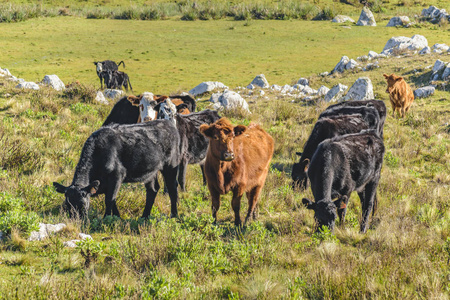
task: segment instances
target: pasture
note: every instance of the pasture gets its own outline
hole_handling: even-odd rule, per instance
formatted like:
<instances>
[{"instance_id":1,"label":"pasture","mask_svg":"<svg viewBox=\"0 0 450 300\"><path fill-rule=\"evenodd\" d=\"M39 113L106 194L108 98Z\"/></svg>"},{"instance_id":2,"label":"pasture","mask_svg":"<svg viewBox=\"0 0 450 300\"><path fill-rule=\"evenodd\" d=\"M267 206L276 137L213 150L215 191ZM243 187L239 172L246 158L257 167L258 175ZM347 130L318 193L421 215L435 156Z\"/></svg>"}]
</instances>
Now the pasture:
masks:
<instances>
[{"instance_id":1,"label":"pasture","mask_svg":"<svg viewBox=\"0 0 450 300\"><path fill-rule=\"evenodd\" d=\"M449 61L449 55L407 56L380 60L380 68L366 72L351 71L325 79L317 74L332 69L343 55L354 59L372 50L380 52L390 36L424 34L429 44L448 43L449 29L425 23L413 28L385 28L386 19L373 28L353 26L349 29L329 22L248 20L240 22L228 20L184 22L176 19L157 21L92 20L74 16L32 19L18 23L0 23L1 40L0 67L9 69L13 75L38 82L47 74L56 74L66 83L78 80L83 84L72 92L58 92L45 88L33 92L15 89L13 83L0 79L0 208L4 213L0 220L0 230L6 231L9 221L17 224L0 244L0 298L35 299L201 299L448 299L450 291L450 162L450 84L442 84L432 97L416 100L405 118L392 117L383 73L402 75L414 89L428 82L432 71L428 67L438 59ZM69 185L84 142L100 126L113 106L95 103L92 99L100 85L92 62L103 59L124 60L135 94L145 91L167 94L189 90L202 81L220 81L232 88L247 85L256 75L264 73L270 84L291 84L301 77L309 77L312 88L342 83L350 86L359 77L368 76L372 81L376 98L384 101L389 109L384 131L385 154L378 194L378 209L366 234L359 234L360 204L357 195L352 193L346 224L332 232L314 233L314 215L301 204L302 197L312 198L311 191L292 191L290 173L297 151L301 151L320 113L328 105L307 103L267 92L265 96L248 99L252 115L238 110L221 113L237 124L259 123L275 139L275 151L268 177L258 205L258 219L243 228L234 228L230 194L222 197L217 226L212 224L210 196L197 166L188 166L187 191L180 193L179 218L170 220L169 196L159 192L149 220L138 219L145 205L145 190L142 184L124 184L119 193L118 206L122 219L103 217L104 205L103 196L92 199L88 222L70 219L60 210L64 198L51 187L54 180ZM63 232L39 242L26 242L29 230L35 228L37 221L69 224ZM91 234L94 240L74 249L63 247L63 242L75 238L79 232ZM200 109L208 108L208 95L196 102ZM247 205L244 198L241 211L246 211Z\"/></svg>"}]
</instances>

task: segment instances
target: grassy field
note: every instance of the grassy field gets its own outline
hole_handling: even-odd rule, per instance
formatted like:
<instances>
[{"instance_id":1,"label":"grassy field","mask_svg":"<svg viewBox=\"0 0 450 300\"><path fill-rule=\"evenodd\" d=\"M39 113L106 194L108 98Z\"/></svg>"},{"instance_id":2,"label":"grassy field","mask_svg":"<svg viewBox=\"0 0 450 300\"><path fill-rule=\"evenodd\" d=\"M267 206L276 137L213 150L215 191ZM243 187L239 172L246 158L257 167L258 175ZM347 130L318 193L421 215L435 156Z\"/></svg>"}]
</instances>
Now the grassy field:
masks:
<instances>
[{"instance_id":1,"label":"grassy field","mask_svg":"<svg viewBox=\"0 0 450 300\"><path fill-rule=\"evenodd\" d=\"M14 24L0 24L1 41L0 66L27 80L40 80L47 74L57 74L66 83L79 79L83 86L76 91L58 92L45 88L34 92L17 90L11 82L0 80L0 230L9 232L0 245L0 298L11 299L376 299L450 299L450 210L450 112L449 85L441 84L433 97L417 100L405 119L392 118L383 73L401 74L415 89L430 80L431 71L427 67L439 59L448 61L449 55L413 56L380 60L380 68L369 72L349 72L333 77L323 78L314 74L331 70L343 54L355 58L373 50L379 53L390 36L424 34L430 44L448 42L448 30L431 25L408 29L343 27L329 22L292 21L252 21L248 23L223 20L206 22L90 20L70 16L30 20ZM325 104L312 105L267 92L267 98L250 99L251 114L236 112L222 113L236 123L259 122L275 138L275 155L258 207L258 220L241 229L234 227L229 195L223 197L217 225L212 225L209 192L202 184L199 166L189 166L186 192L180 194L179 219L169 219L169 198L159 193L149 221L139 220L146 199L142 184L124 184L119 193L118 206L123 219L103 218L103 196L92 199L89 221L70 220L60 209L63 199L52 187L52 181L70 184L84 142L103 122L113 105L102 105L92 101L98 82L92 61L107 59L124 60L136 92L168 93L188 89L205 80L219 80L231 87L247 85L257 74L264 73L271 84L293 83L300 77L310 76L311 87L317 88L323 84L330 87L339 82L350 86L358 77L367 76L372 80L376 97L384 101L389 108L384 133L386 152L378 193L379 207L367 234L359 234L360 205L356 193L350 199L347 223L333 232L314 233L314 215L300 204L303 197L312 197L311 192L294 192L290 186L290 169ZM41 242L26 242L27 232L35 227L37 221L69 224L63 232ZM90 233L95 241L82 243L78 249L63 248L62 243L77 236L78 232ZM208 107L206 95L197 102L201 109ZM91 250L87 259L79 253ZM242 212L248 207L243 200Z\"/></svg>"}]
</instances>

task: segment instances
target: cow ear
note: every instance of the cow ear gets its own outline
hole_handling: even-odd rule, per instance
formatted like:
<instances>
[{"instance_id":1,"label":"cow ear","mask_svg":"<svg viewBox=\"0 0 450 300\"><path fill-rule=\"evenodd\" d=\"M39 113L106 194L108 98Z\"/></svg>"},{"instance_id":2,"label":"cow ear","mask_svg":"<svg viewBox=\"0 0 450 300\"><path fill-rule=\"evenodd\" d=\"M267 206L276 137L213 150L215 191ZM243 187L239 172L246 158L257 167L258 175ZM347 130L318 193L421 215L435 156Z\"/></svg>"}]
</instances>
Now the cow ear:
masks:
<instances>
[{"instance_id":1,"label":"cow ear","mask_svg":"<svg viewBox=\"0 0 450 300\"><path fill-rule=\"evenodd\" d=\"M95 66L96 64L97 66L98 62L93 62Z\"/></svg>"},{"instance_id":2,"label":"cow ear","mask_svg":"<svg viewBox=\"0 0 450 300\"><path fill-rule=\"evenodd\" d=\"M94 181L86 188L91 195L93 195L97 193L98 189L99 189L100 181L96 180Z\"/></svg>"},{"instance_id":3,"label":"cow ear","mask_svg":"<svg viewBox=\"0 0 450 300\"><path fill-rule=\"evenodd\" d=\"M304 161L305 163L304 172L307 172L309 168L310 159L309 161L309 159L305 159Z\"/></svg>"},{"instance_id":4,"label":"cow ear","mask_svg":"<svg viewBox=\"0 0 450 300\"><path fill-rule=\"evenodd\" d=\"M387 74L383 74L383 76L387 79L389 76Z\"/></svg>"},{"instance_id":5,"label":"cow ear","mask_svg":"<svg viewBox=\"0 0 450 300\"><path fill-rule=\"evenodd\" d=\"M243 125L238 125L234 127L234 132L235 136L238 136L244 133L247 129L247 127Z\"/></svg>"},{"instance_id":6,"label":"cow ear","mask_svg":"<svg viewBox=\"0 0 450 300\"><path fill-rule=\"evenodd\" d=\"M140 101L142 97L137 96L139 97L137 97L133 95L131 95L127 97L128 101L130 101L133 106L139 106L140 102Z\"/></svg>"},{"instance_id":7,"label":"cow ear","mask_svg":"<svg viewBox=\"0 0 450 300\"><path fill-rule=\"evenodd\" d=\"M67 189L67 187L63 186L65 185L60 184L57 182L53 182L53 185L58 193L65 193Z\"/></svg>"},{"instance_id":8,"label":"cow ear","mask_svg":"<svg viewBox=\"0 0 450 300\"><path fill-rule=\"evenodd\" d=\"M400 76L396 76L395 79L395 81L399 81L403 79L404 78Z\"/></svg>"},{"instance_id":9,"label":"cow ear","mask_svg":"<svg viewBox=\"0 0 450 300\"><path fill-rule=\"evenodd\" d=\"M302 154L302 152L297 152L295 153L297 156L301 156Z\"/></svg>"},{"instance_id":10,"label":"cow ear","mask_svg":"<svg viewBox=\"0 0 450 300\"><path fill-rule=\"evenodd\" d=\"M209 138L211 138L213 137L214 129L214 125L202 124L199 128L200 132L205 136Z\"/></svg>"},{"instance_id":11,"label":"cow ear","mask_svg":"<svg viewBox=\"0 0 450 300\"><path fill-rule=\"evenodd\" d=\"M308 209L314 210L316 206L316 203L306 198L304 198L303 197L302 202L306 207Z\"/></svg>"}]
</instances>

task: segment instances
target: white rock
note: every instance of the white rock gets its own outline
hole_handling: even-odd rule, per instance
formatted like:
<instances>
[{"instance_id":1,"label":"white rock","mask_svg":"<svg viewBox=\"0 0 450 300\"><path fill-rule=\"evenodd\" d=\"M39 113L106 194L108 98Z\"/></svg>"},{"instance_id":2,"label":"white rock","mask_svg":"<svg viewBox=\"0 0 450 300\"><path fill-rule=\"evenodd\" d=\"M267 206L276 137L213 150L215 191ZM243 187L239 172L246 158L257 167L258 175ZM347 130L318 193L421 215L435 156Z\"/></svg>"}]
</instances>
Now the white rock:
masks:
<instances>
[{"instance_id":1,"label":"white rock","mask_svg":"<svg viewBox=\"0 0 450 300\"><path fill-rule=\"evenodd\" d=\"M368 56L370 59L374 59L378 57L379 54L374 51L369 51Z\"/></svg>"},{"instance_id":2,"label":"white rock","mask_svg":"<svg viewBox=\"0 0 450 300\"><path fill-rule=\"evenodd\" d=\"M252 84L260 87L261 88L268 88L269 86L269 84L264 74L259 74L261 75L257 75L250 84Z\"/></svg>"},{"instance_id":3,"label":"white rock","mask_svg":"<svg viewBox=\"0 0 450 300\"><path fill-rule=\"evenodd\" d=\"M246 88L251 90L255 89L254 85L253 84L249 84Z\"/></svg>"},{"instance_id":4,"label":"white rock","mask_svg":"<svg viewBox=\"0 0 450 300\"><path fill-rule=\"evenodd\" d=\"M79 232L78 237L82 240L91 239L92 241L92 236L88 234L80 233Z\"/></svg>"},{"instance_id":5,"label":"white rock","mask_svg":"<svg viewBox=\"0 0 450 300\"><path fill-rule=\"evenodd\" d=\"M102 91L97 91L96 98L95 96L95 101L96 101L102 104L109 104L109 103L106 99Z\"/></svg>"},{"instance_id":6,"label":"white rock","mask_svg":"<svg viewBox=\"0 0 450 300\"><path fill-rule=\"evenodd\" d=\"M414 91L414 97L417 98L425 98L430 96L434 94L435 90L435 87L431 86L429 86L425 87L419 88Z\"/></svg>"},{"instance_id":7,"label":"white rock","mask_svg":"<svg viewBox=\"0 0 450 300\"><path fill-rule=\"evenodd\" d=\"M64 84L57 75L46 75L42 81L43 84L48 85L54 89L58 91L60 91L65 90L65 86Z\"/></svg>"},{"instance_id":8,"label":"white rock","mask_svg":"<svg viewBox=\"0 0 450 300\"><path fill-rule=\"evenodd\" d=\"M319 74L320 76L325 77L329 75L331 73L327 72L323 72Z\"/></svg>"},{"instance_id":9,"label":"white rock","mask_svg":"<svg viewBox=\"0 0 450 300\"><path fill-rule=\"evenodd\" d=\"M221 93L213 93L210 98L209 101L213 103L218 103L219 101L219 97L223 94Z\"/></svg>"},{"instance_id":10,"label":"white rock","mask_svg":"<svg viewBox=\"0 0 450 300\"><path fill-rule=\"evenodd\" d=\"M261 97L265 95L265 92L262 90L261 89L259 93Z\"/></svg>"},{"instance_id":11,"label":"white rock","mask_svg":"<svg viewBox=\"0 0 450 300\"><path fill-rule=\"evenodd\" d=\"M442 75L441 79L446 81L450 80L450 62L445 69Z\"/></svg>"},{"instance_id":12,"label":"white rock","mask_svg":"<svg viewBox=\"0 0 450 300\"><path fill-rule=\"evenodd\" d=\"M388 40L381 53L385 55L392 55L396 51L407 51L405 50L411 51L420 50L427 46L428 46L428 40L423 36L419 35L415 35L410 38L402 36L394 37Z\"/></svg>"},{"instance_id":13,"label":"white rock","mask_svg":"<svg viewBox=\"0 0 450 300\"><path fill-rule=\"evenodd\" d=\"M317 94L318 91L308 86L302 86L304 87L300 90L304 93L309 95L313 94Z\"/></svg>"},{"instance_id":14,"label":"white rock","mask_svg":"<svg viewBox=\"0 0 450 300\"><path fill-rule=\"evenodd\" d=\"M350 61L348 57L344 55L335 67L331 72L331 74L334 74L336 72L342 73L345 69L345 67L348 63Z\"/></svg>"},{"instance_id":15,"label":"white rock","mask_svg":"<svg viewBox=\"0 0 450 300\"><path fill-rule=\"evenodd\" d=\"M373 14L368 7L363 7L358 22L355 24L358 26L376 26L376 22Z\"/></svg>"},{"instance_id":16,"label":"white rock","mask_svg":"<svg viewBox=\"0 0 450 300\"><path fill-rule=\"evenodd\" d=\"M16 87L16 88L25 89L29 89L38 90L40 89L39 85L34 82L23 82L19 83Z\"/></svg>"},{"instance_id":17,"label":"white rock","mask_svg":"<svg viewBox=\"0 0 450 300\"><path fill-rule=\"evenodd\" d=\"M410 22L410 21L409 17L405 16L397 16L392 18L391 18L387 25L385 26L388 27L403 26L407 26Z\"/></svg>"},{"instance_id":18,"label":"white rock","mask_svg":"<svg viewBox=\"0 0 450 300\"><path fill-rule=\"evenodd\" d=\"M8 76L12 76L9 70L5 68L5 69L0 68L0 77Z\"/></svg>"},{"instance_id":19,"label":"white rock","mask_svg":"<svg viewBox=\"0 0 450 300\"><path fill-rule=\"evenodd\" d=\"M281 88L281 93L284 94L289 93L293 93L295 90L295 88L287 84L285 85Z\"/></svg>"},{"instance_id":20,"label":"white rock","mask_svg":"<svg viewBox=\"0 0 450 300\"><path fill-rule=\"evenodd\" d=\"M356 58L358 59L356 60L361 61L367 61L371 58L369 56L365 55L361 56Z\"/></svg>"},{"instance_id":21,"label":"white rock","mask_svg":"<svg viewBox=\"0 0 450 300\"><path fill-rule=\"evenodd\" d=\"M437 73L438 72L446 67L446 63L438 59L435 63L432 70L433 73Z\"/></svg>"},{"instance_id":22,"label":"white rock","mask_svg":"<svg viewBox=\"0 0 450 300\"><path fill-rule=\"evenodd\" d=\"M439 21L443 18L449 18L449 15L447 14L445 9L440 9L434 6L431 6L427 9L423 9L421 15L426 18L428 18L435 22Z\"/></svg>"},{"instance_id":23,"label":"white rock","mask_svg":"<svg viewBox=\"0 0 450 300\"><path fill-rule=\"evenodd\" d=\"M422 55L430 54L431 52L431 48L428 46L425 47L421 50L420 50L419 54Z\"/></svg>"},{"instance_id":24,"label":"white rock","mask_svg":"<svg viewBox=\"0 0 450 300\"><path fill-rule=\"evenodd\" d=\"M54 224L49 224L39 223L39 231L32 231L29 238L28 237L28 241L40 241L48 237L50 235L49 234L58 232L64 229L66 226L65 224L61 223L53 225Z\"/></svg>"},{"instance_id":25,"label":"white rock","mask_svg":"<svg viewBox=\"0 0 450 300\"><path fill-rule=\"evenodd\" d=\"M444 44L435 44L430 48L433 50L440 50L441 52L445 52L449 51L450 47L448 45Z\"/></svg>"},{"instance_id":26,"label":"white rock","mask_svg":"<svg viewBox=\"0 0 450 300\"><path fill-rule=\"evenodd\" d=\"M327 102L334 102L339 101L342 97L344 93L348 88L348 87L339 83L331 88L325 96L324 99Z\"/></svg>"},{"instance_id":27,"label":"white rock","mask_svg":"<svg viewBox=\"0 0 450 300\"><path fill-rule=\"evenodd\" d=\"M373 86L370 79L367 77L359 77L351 87L346 95L343 99L343 101L354 100L365 100L374 99Z\"/></svg>"},{"instance_id":28,"label":"white rock","mask_svg":"<svg viewBox=\"0 0 450 300\"><path fill-rule=\"evenodd\" d=\"M189 94L193 95L194 97L205 93L220 89L227 89L229 88L222 83L220 82L206 81L208 82L203 82L198 85L189 91Z\"/></svg>"},{"instance_id":29,"label":"white rock","mask_svg":"<svg viewBox=\"0 0 450 300\"><path fill-rule=\"evenodd\" d=\"M323 85L318 89L318 93L316 93L320 96L323 96L327 94L328 93L330 89L327 87Z\"/></svg>"},{"instance_id":30,"label":"white rock","mask_svg":"<svg viewBox=\"0 0 450 300\"><path fill-rule=\"evenodd\" d=\"M354 61L356 60L351 59L345 66L346 71L347 70L351 70L355 68L359 65L358 62Z\"/></svg>"},{"instance_id":31,"label":"white rock","mask_svg":"<svg viewBox=\"0 0 450 300\"><path fill-rule=\"evenodd\" d=\"M125 94L124 93L122 90L112 89L105 89L103 92L104 96L109 99L115 99L120 97Z\"/></svg>"},{"instance_id":32,"label":"white rock","mask_svg":"<svg viewBox=\"0 0 450 300\"><path fill-rule=\"evenodd\" d=\"M376 62L367 64L363 69L363 71L368 71L373 70L380 67L379 64L379 63L377 60Z\"/></svg>"},{"instance_id":33,"label":"white rock","mask_svg":"<svg viewBox=\"0 0 450 300\"><path fill-rule=\"evenodd\" d=\"M309 86L309 80L305 78L301 78L297 81L297 85L298 84L305 86Z\"/></svg>"},{"instance_id":34,"label":"white rock","mask_svg":"<svg viewBox=\"0 0 450 300\"><path fill-rule=\"evenodd\" d=\"M74 240L72 240L64 242L63 245L64 247L75 248L77 247L77 244L75 244L81 241L76 239Z\"/></svg>"},{"instance_id":35,"label":"white rock","mask_svg":"<svg viewBox=\"0 0 450 300\"><path fill-rule=\"evenodd\" d=\"M351 18L348 16L342 15L338 15L333 18L332 22L338 23L342 23L349 22L354 23L355 21Z\"/></svg>"},{"instance_id":36,"label":"white rock","mask_svg":"<svg viewBox=\"0 0 450 300\"><path fill-rule=\"evenodd\" d=\"M282 87L278 85L275 84L271 86L270 89L276 91L281 91L282 89Z\"/></svg>"},{"instance_id":37,"label":"white rock","mask_svg":"<svg viewBox=\"0 0 450 300\"><path fill-rule=\"evenodd\" d=\"M249 110L248 103L237 93L233 91L225 90L219 97L216 102L213 106L215 110L224 109L234 109L240 107L249 112L251 112Z\"/></svg>"}]
</instances>

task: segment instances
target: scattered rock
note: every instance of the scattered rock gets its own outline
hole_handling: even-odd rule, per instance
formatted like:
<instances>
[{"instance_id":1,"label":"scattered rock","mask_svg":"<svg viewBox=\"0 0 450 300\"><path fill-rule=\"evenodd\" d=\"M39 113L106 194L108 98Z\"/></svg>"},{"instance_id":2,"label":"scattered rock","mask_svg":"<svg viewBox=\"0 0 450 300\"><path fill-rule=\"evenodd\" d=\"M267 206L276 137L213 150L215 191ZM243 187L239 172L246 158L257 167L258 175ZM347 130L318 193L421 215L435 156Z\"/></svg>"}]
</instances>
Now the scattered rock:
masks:
<instances>
[{"instance_id":1,"label":"scattered rock","mask_svg":"<svg viewBox=\"0 0 450 300\"><path fill-rule=\"evenodd\" d=\"M11 77L12 76L9 70L5 68L5 69L0 68L0 77L4 77L7 76Z\"/></svg>"},{"instance_id":2,"label":"scattered rock","mask_svg":"<svg viewBox=\"0 0 450 300\"><path fill-rule=\"evenodd\" d=\"M386 27L404 26L406 27L410 22L410 21L409 17L405 16L397 16L392 18L391 18Z\"/></svg>"},{"instance_id":3,"label":"scattered rock","mask_svg":"<svg viewBox=\"0 0 450 300\"><path fill-rule=\"evenodd\" d=\"M309 86L309 80L305 78L301 78L297 81L297 85L298 84L305 86Z\"/></svg>"},{"instance_id":4,"label":"scattered rock","mask_svg":"<svg viewBox=\"0 0 450 300\"><path fill-rule=\"evenodd\" d=\"M350 61L345 65L345 69L347 70L351 70L355 68L359 65L358 62L354 61L356 60L350 59Z\"/></svg>"},{"instance_id":5,"label":"scattered rock","mask_svg":"<svg viewBox=\"0 0 450 300\"><path fill-rule=\"evenodd\" d=\"M430 96L434 94L435 90L435 87L431 86L427 86L425 87L419 88L414 91L414 97L417 98L425 98Z\"/></svg>"},{"instance_id":6,"label":"scattered rock","mask_svg":"<svg viewBox=\"0 0 450 300\"><path fill-rule=\"evenodd\" d=\"M367 77L359 77L351 87L346 95L343 99L343 101L354 100L365 100L374 99L373 86L370 79Z\"/></svg>"},{"instance_id":7,"label":"scattered rock","mask_svg":"<svg viewBox=\"0 0 450 300\"><path fill-rule=\"evenodd\" d=\"M95 96L95 101L96 101L102 104L109 104L109 103L106 99L102 91L97 91L96 98Z\"/></svg>"},{"instance_id":8,"label":"scattered rock","mask_svg":"<svg viewBox=\"0 0 450 300\"><path fill-rule=\"evenodd\" d=\"M203 82L198 85L189 91L189 94L193 95L194 97L198 95L201 95L205 93L220 89L227 89L229 88L222 83L220 82L206 81L208 82Z\"/></svg>"},{"instance_id":9,"label":"scattered rock","mask_svg":"<svg viewBox=\"0 0 450 300\"><path fill-rule=\"evenodd\" d=\"M319 96L323 96L327 94L328 93L330 89L327 87L323 85L318 89L317 95Z\"/></svg>"},{"instance_id":10,"label":"scattered rock","mask_svg":"<svg viewBox=\"0 0 450 300\"><path fill-rule=\"evenodd\" d=\"M319 74L320 76L325 77L329 75L331 73L327 72L323 72Z\"/></svg>"},{"instance_id":11,"label":"scattered rock","mask_svg":"<svg viewBox=\"0 0 450 300\"><path fill-rule=\"evenodd\" d=\"M428 46L425 47L421 50L419 52L420 55L424 55L432 53L431 52L431 48Z\"/></svg>"},{"instance_id":12,"label":"scattered rock","mask_svg":"<svg viewBox=\"0 0 450 300\"><path fill-rule=\"evenodd\" d=\"M440 9L434 6L429 6L429 8L427 9L423 9L421 13L421 15L425 18L429 19L431 22L435 23L439 22L442 18L445 18L450 21L450 15L448 14L447 13L445 9Z\"/></svg>"},{"instance_id":13,"label":"scattered rock","mask_svg":"<svg viewBox=\"0 0 450 300\"><path fill-rule=\"evenodd\" d=\"M368 7L363 7L358 22L355 24L358 26L376 26L376 22L373 14Z\"/></svg>"},{"instance_id":14,"label":"scattered rock","mask_svg":"<svg viewBox=\"0 0 450 300\"><path fill-rule=\"evenodd\" d=\"M65 89L65 85L60 79L57 75L46 75L42 81L43 84L48 85L54 89L58 91L66 90Z\"/></svg>"},{"instance_id":15,"label":"scattered rock","mask_svg":"<svg viewBox=\"0 0 450 300\"><path fill-rule=\"evenodd\" d=\"M431 50L435 50L440 51L440 53L449 51L450 49L450 47L448 45L444 44L434 44L431 48Z\"/></svg>"},{"instance_id":16,"label":"scattered rock","mask_svg":"<svg viewBox=\"0 0 450 300\"><path fill-rule=\"evenodd\" d=\"M348 57L344 55L335 67L331 72L331 74L337 73L335 72L342 73L344 71L346 66L349 62L350 61Z\"/></svg>"},{"instance_id":17,"label":"scattered rock","mask_svg":"<svg viewBox=\"0 0 450 300\"><path fill-rule=\"evenodd\" d=\"M364 62L370 60L369 56L365 55L358 57L357 58L358 61L362 61Z\"/></svg>"},{"instance_id":18,"label":"scattered rock","mask_svg":"<svg viewBox=\"0 0 450 300\"><path fill-rule=\"evenodd\" d=\"M76 240L72 240L64 242L63 245L65 247L72 248L76 248L77 246L77 244L76 243L81 241L76 239L74 239Z\"/></svg>"},{"instance_id":19,"label":"scattered rock","mask_svg":"<svg viewBox=\"0 0 450 300\"><path fill-rule=\"evenodd\" d=\"M369 59L375 59L380 55L374 51L369 51L368 55Z\"/></svg>"},{"instance_id":20,"label":"scattered rock","mask_svg":"<svg viewBox=\"0 0 450 300\"><path fill-rule=\"evenodd\" d=\"M225 90L224 92L217 97L218 96L212 97L211 96L210 101L214 103L213 108L217 110L224 109L228 110L229 109L234 109L240 107L245 110L249 112L251 112L249 110L248 103L237 93L233 91Z\"/></svg>"},{"instance_id":21,"label":"scattered rock","mask_svg":"<svg viewBox=\"0 0 450 300\"><path fill-rule=\"evenodd\" d=\"M270 89L274 91L281 91L282 89L282 87L278 85L275 84L271 86Z\"/></svg>"},{"instance_id":22,"label":"scattered rock","mask_svg":"<svg viewBox=\"0 0 450 300\"><path fill-rule=\"evenodd\" d=\"M424 36L420 35L415 35L410 38L402 36L394 37L388 40L381 54L387 55L391 55L397 52L411 51L420 50L427 46L428 46L428 41Z\"/></svg>"},{"instance_id":23,"label":"scattered rock","mask_svg":"<svg viewBox=\"0 0 450 300\"><path fill-rule=\"evenodd\" d=\"M124 92L122 90L112 89L105 89L103 92L104 96L109 99L116 99L124 95Z\"/></svg>"},{"instance_id":24,"label":"scattered rock","mask_svg":"<svg viewBox=\"0 0 450 300\"><path fill-rule=\"evenodd\" d=\"M433 74L438 72L446 67L446 63L438 59L435 63L432 69Z\"/></svg>"},{"instance_id":25,"label":"scattered rock","mask_svg":"<svg viewBox=\"0 0 450 300\"><path fill-rule=\"evenodd\" d=\"M39 85L34 82L20 82L16 87L16 88L23 89L29 89L38 90L40 89Z\"/></svg>"},{"instance_id":26,"label":"scattered rock","mask_svg":"<svg viewBox=\"0 0 450 300\"><path fill-rule=\"evenodd\" d=\"M39 231L32 231L29 238L28 237L28 241L40 241L48 237L50 234L58 232L64 229L66 226L65 224L61 223L53 225L54 224L49 224L39 223Z\"/></svg>"},{"instance_id":27,"label":"scattered rock","mask_svg":"<svg viewBox=\"0 0 450 300\"><path fill-rule=\"evenodd\" d=\"M450 62L445 69L442 75L441 80L445 80L446 81L450 80Z\"/></svg>"},{"instance_id":28,"label":"scattered rock","mask_svg":"<svg viewBox=\"0 0 450 300\"><path fill-rule=\"evenodd\" d=\"M92 236L88 234L80 233L79 232L78 237L82 240L91 239L92 241Z\"/></svg>"},{"instance_id":29,"label":"scattered rock","mask_svg":"<svg viewBox=\"0 0 450 300\"><path fill-rule=\"evenodd\" d=\"M344 93L348 88L348 87L339 83L331 88L325 96L324 99L327 102L335 102L341 99Z\"/></svg>"},{"instance_id":30,"label":"scattered rock","mask_svg":"<svg viewBox=\"0 0 450 300\"><path fill-rule=\"evenodd\" d=\"M373 70L377 68L380 68L379 63L377 60L376 62L367 64L363 69L363 71L369 71Z\"/></svg>"},{"instance_id":31,"label":"scattered rock","mask_svg":"<svg viewBox=\"0 0 450 300\"><path fill-rule=\"evenodd\" d=\"M342 15L338 15L333 18L332 22L339 23L343 23L348 22L355 23L355 21L351 18L348 16Z\"/></svg>"},{"instance_id":32,"label":"scattered rock","mask_svg":"<svg viewBox=\"0 0 450 300\"><path fill-rule=\"evenodd\" d=\"M259 74L261 75L257 75L250 84L252 84L257 86L261 88L268 88L269 86L269 84L264 74Z\"/></svg>"},{"instance_id":33,"label":"scattered rock","mask_svg":"<svg viewBox=\"0 0 450 300\"><path fill-rule=\"evenodd\" d=\"M253 84L249 84L247 87L247 89L248 89L252 90L256 88L255 87Z\"/></svg>"}]
</instances>

